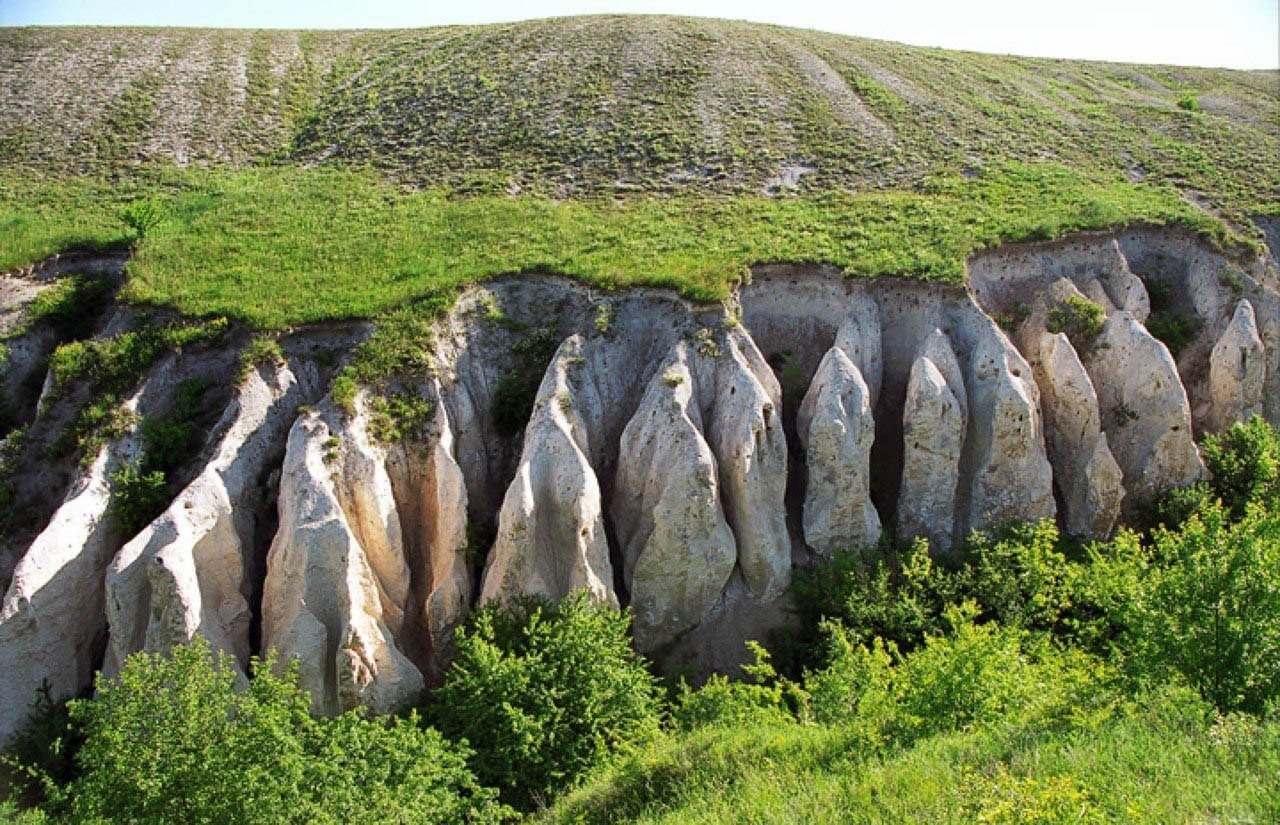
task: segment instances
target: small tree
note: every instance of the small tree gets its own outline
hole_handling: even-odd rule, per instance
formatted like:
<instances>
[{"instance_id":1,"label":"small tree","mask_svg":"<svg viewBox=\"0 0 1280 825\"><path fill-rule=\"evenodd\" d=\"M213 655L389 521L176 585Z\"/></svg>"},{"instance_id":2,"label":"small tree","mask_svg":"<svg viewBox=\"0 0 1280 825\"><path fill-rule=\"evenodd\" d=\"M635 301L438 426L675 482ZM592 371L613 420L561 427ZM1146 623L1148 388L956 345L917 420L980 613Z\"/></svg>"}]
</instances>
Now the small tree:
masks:
<instances>
[{"instance_id":1,"label":"small tree","mask_svg":"<svg viewBox=\"0 0 1280 825\"><path fill-rule=\"evenodd\" d=\"M1210 503L1191 516L1178 530L1158 529L1152 533L1150 549L1137 551L1130 540L1129 572L1111 578L1127 582L1113 603L1120 625L1126 627L1118 648L1129 669L1138 678L1160 681L1177 672L1219 708L1259 713L1280 699L1280 515L1253 504L1242 521L1233 524L1222 507Z\"/></svg>"},{"instance_id":2,"label":"small tree","mask_svg":"<svg viewBox=\"0 0 1280 825\"><path fill-rule=\"evenodd\" d=\"M576 593L555 606L543 600L521 600L506 606L491 606L474 613L468 629L456 637L456 656L433 700L434 717L446 735L465 740L476 750L472 762L484 782L498 786L508 801L527 810L550 801L619 749L649 739L658 728L659 695L656 683L632 649L627 635L628 615L590 601L585 593Z\"/></svg>"}]
</instances>

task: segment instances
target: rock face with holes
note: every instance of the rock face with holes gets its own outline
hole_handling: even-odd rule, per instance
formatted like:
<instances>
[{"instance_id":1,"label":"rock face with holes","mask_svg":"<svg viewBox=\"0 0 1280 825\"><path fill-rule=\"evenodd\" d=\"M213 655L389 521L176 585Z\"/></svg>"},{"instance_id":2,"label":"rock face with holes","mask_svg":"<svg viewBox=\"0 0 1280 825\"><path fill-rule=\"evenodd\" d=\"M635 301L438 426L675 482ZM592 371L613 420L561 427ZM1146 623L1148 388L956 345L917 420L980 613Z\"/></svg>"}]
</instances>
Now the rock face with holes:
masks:
<instances>
[{"instance_id":1,"label":"rock face with holes","mask_svg":"<svg viewBox=\"0 0 1280 825\"><path fill-rule=\"evenodd\" d=\"M43 679L56 700L88 689L97 663L112 674L133 651L163 652L200 636L243 665L268 648L298 663L317 712L395 711L443 676L454 631L477 603L533 595L556 599L582 589L604 604L630 607L636 648L677 669L733 672L748 656L745 643L786 624L793 570L845 549L873 549L886 524L953 556L971 530L1052 517L1068 535L1095 540L1165 490L1205 474L1194 438L1257 412L1280 424L1280 305L1272 261L1232 262L1187 236L1147 228L986 251L971 260L968 288L896 279L848 279L820 267L761 267L727 304L697 304L658 288L600 294L569 280L538 276L504 278L469 289L432 330L435 362L359 392L348 410L326 395L334 366L370 333L366 325L298 331L282 338L288 357L228 384L247 335L157 360L126 402L143 419L164 413L185 377L218 385L192 454L169 480L174 498L152 522L125 536L112 509L115 472L136 460L143 442L136 422L82 468L43 449L75 419L90 390L54 386L9 399L28 434L8 436L0 460L16 463L15 498L31 523L0 545L0 741L18 730ZM134 321L128 308L106 307L94 334L110 338ZM26 333L45 350L58 344L55 330L34 325ZM0 315L22 324L21 305ZM1176 326L1182 339L1156 339Z\"/></svg>"},{"instance_id":2,"label":"rock face with holes","mask_svg":"<svg viewBox=\"0 0 1280 825\"><path fill-rule=\"evenodd\" d=\"M1167 490L1192 483L1202 477L1205 470L1193 438L1189 402L1178 376L1177 366L1165 345L1154 338L1131 313L1120 310L1108 317L1099 336L1099 343L1084 361L1095 386L1109 446L1125 477L1126 507L1131 514L1137 506L1148 503Z\"/></svg>"},{"instance_id":3,"label":"rock face with holes","mask_svg":"<svg viewBox=\"0 0 1280 825\"><path fill-rule=\"evenodd\" d=\"M688 347L681 342L664 363L661 372L651 380L637 411L622 433L613 508L626 586L630 593L637 647L644 652L659 650L698 624L718 601L735 566L738 547L724 515L716 459L704 436L698 396L696 365L691 369Z\"/></svg>"}]
</instances>

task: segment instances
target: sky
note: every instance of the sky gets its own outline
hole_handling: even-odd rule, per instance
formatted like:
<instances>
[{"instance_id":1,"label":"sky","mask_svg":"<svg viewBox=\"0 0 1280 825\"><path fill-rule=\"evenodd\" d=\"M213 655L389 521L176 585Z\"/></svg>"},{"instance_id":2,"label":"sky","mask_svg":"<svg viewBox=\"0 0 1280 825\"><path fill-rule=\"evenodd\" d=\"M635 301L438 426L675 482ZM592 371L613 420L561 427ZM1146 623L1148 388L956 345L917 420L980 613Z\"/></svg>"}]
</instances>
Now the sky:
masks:
<instances>
[{"instance_id":1,"label":"sky","mask_svg":"<svg viewBox=\"0 0 1280 825\"><path fill-rule=\"evenodd\" d=\"M580 14L629 13L677 14L751 20L931 46L1023 55L1240 68L1280 68L1280 0L913 0L611 0L263 0L0 0L0 26L39 24L151 25L268 28L377 28L496 22Z\"/></svg>"}]
</instances>

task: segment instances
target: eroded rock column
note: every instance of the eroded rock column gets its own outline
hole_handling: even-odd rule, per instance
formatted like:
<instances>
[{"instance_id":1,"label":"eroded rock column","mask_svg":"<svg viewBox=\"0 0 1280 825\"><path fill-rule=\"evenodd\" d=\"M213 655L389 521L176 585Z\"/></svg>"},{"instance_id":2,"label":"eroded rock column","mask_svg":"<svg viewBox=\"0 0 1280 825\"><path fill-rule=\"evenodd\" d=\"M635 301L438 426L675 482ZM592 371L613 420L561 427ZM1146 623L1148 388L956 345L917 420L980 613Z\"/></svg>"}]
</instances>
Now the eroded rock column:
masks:
<instances>
[{"instance_id":1,"label":"eroded rock column","mask_svg":"<svg viewBox=\"0 0 1280 825\"><path fill-rule=\"evenodd\" d=\"M903 537L925 537L934 552L947 552L954 542L956 490L968 413L967 397L958 362L944 333L936 329L926 341L911 368L903 414L904 438L903 471L898 503L898 527Z\"/></svg>"}]
</instances>

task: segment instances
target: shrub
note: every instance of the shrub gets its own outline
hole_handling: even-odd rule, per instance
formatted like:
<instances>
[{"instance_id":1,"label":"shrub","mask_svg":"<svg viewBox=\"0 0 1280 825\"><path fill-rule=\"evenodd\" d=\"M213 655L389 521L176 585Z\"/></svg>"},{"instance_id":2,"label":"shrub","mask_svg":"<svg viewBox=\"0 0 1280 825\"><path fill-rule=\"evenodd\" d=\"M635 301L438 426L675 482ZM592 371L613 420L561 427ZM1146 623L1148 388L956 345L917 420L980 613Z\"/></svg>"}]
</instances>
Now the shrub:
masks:
<instances>
[{"instance_id":1,"label":"shrub","mask_svg":"<svg viewBox=\"0 0 1280 825\"><path fill-rule=\"evenodd\" d=\"M838 621L851 637L864 644L879 637L906 651L919 645L928 633L942 630L941 616L946 607L958 601L961 583L949 570L932 561L926 540L918 540L898 551L885 541L875 548L837 551L830 560L797 571L792 590L793 605L798 618L795 643L802 650L820 647L822 621L829 619ZM817 663L802 655L800 664L812 666Z\"/></svg>"},{"instance_id":2,"label":"shrub","mask_svg":"<svg viewBox=\"0 0 1280 825\"><path fill-rule=\"evenodd\" d=\"M1172 355L1177 358L1188 345L1192 342L1202 326L1198 319L1184 316L1171 311L1153 311L1144 324L1151 335L1166 345Z\"/></svg>"},{"instance_id":3,"label":"shrub","mask_svg":"<svg viewBox=\"0 0 1280 825\"><path fill-rule=\"evenodd\" d=\"M976 600L983 610L982 616L1007 624L1035 630L1058 630L1072 607L1076 566L1069 562L1060 548L1060 536L1054 523L1049 520L1033 523L1015 524L998 533L973 532L964 547L969 561L964 571L963 591L965 596Z\"/></svg>"},{"instance_id":4,"label":"shrub","mask_svg":"<svg viewBox=\"0 0 1280 825\"><path fill-rule=\"evenodd\" d=\"M921 646L904 656L896 646L881 639L862 644L834 622L825 624L830 665L807 676L806 684L817 721L848 726L866 746L902 745L941 732L1000 724L1012 726L1047 726L1064 721L1081 722L1110 704L1109 672L1099 659L1078 651L1060 649L1039 635L994 623L976 624L978 606L969 601L945 611L946 633L928 635Z\"/></svg>"},{"instance_id":5,"label":"shrub","mask_svg":"<svg viewBox=\"0 0 1280 825\"><path fill-rule=\"evenodd\" d=\"M556 606L540 600L521 600L506 606L491 605L474 614L467 629L456 636L456 658L433 697L434 717L447 735L465 740L476 750L472 763L484 783L499 786L506 800L525 809L544 804L622 748L649 740L658 730L658 686L631 648L626 614L592 603L584 593L575 593Z\"/></svg>"},{"instance_id":6,"label":"shrub","mask_svg":"<svg viewBox=\"0 0 1280 825\"><path fill-rule=\"evenodd\" d=\"M1224 509L1214 503L1201 508L1176 531L1160 528L1153 531L1149 547L1142 547L1131 533L1117 539L1105 572L1114 596L1108 601L1119 625L1125 628L1117 650L1130 673L1140 681L1163 680L1179 674L1220 709L1259 713L1280 699L1280 513L1253 506L1239 523L1232 523Z\"/></svg>"},{"instance_id":7,"label":"shrub","mask_svg":"<svg viewBox=\"0 0 1280 825\"><path fill-rule=\"evenodd\" d=\"M134 535L163 512L168 500L166 485L166 475L162 470L144 470L140 460L123 467L111 474L112 498L108 511L115 518L121 532L127 536Z\"/></svg>"},{"instance_id":8,"label":"shrub","mask_svg":"<svg viewBox=\"0 0 1280 825\"><path fill-rule=\"evenodd\" d=\"M1105 312L1102 306L1078 295L1070 295L1061 304L1049 311L1046 326L1051 333L1065 333L1077 351L1084 355L1092 350L1105 322Z\"/></svg>"},{"instance_id":9,"label":"shrub","mask_svg":"<svg viewBox=\"0 0 1280 825\"><path fill-rule=\"evenodd\" d=\"M1234 518L1242 518L1249 502L1256 502L1268 507L1274 507L1280 500L1280 436L1268 422L1256 415L1247 422L1231 424L1224 433L1207 435L1203 444L1203 456L1210 472L1212 490L1218 496Z\"/></svg>"},{"instance_id":10,"label":"shrub","mask_svg":"<svg viewBox=\"0 0 1280 825\"><path fill-rule=\"evenodd\" d=\"M296 667L281 676L273 675L270 661L257 668L245 691L236 691L234 663L201 641L174 649L170 658L141 654L129 658L116 681L99 677L96 698L71 703L72 718L83 727L86 739L78 757L83 775L68 786L60 802L74 821L235 822L239 823L385 821L438 823L502 821L508 813L496 805L493 792L480 786L465 765L465 750L449 745L437 732L421 727L414 718L377 721L355 711L333 719L315 719L308 713L309 697L298 685Z\"/></svg>"},{"instance_id":11,"label":"shrub","mask_svg":"<svg viewBox=\"0 0 1280 825\"><path fill-rule=\"evenodd\" d=\"M792 703L807 703L799 686L779 677L770 663L768 652L756 642L747 642L755 659L754 664L743 666L746 680L732 681L720 674L714 674L696 691L681 681L672 713L678 726L686 730L713 725L730 726L748 726L784 723L795 721Z\"/></svg>"}]
</instances>

